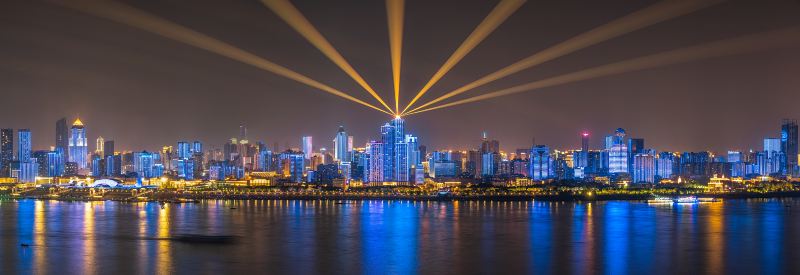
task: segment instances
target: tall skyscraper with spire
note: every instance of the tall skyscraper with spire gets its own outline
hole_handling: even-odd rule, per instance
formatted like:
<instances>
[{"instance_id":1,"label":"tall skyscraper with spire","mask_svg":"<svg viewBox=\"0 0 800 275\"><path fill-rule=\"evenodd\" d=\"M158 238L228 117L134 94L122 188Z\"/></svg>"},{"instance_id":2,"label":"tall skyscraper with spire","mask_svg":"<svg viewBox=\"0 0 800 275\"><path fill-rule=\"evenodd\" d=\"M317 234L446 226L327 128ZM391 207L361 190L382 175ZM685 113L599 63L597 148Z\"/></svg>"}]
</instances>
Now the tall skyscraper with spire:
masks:
<instances>
[{"instance_id":1,"label":"tall skyscraper with spire","mask_svg":"<svg viewBox=\"0 0 800 275\"><path fill-rule=\"evenodd\" d=\"M80 119L76 119L71 128L70 127L69 146L69 162L73 162L76 163L78 169L86 169L87 167L88 144L86 136L86 130L84 125Z\"/></svg>"}]
</instances>

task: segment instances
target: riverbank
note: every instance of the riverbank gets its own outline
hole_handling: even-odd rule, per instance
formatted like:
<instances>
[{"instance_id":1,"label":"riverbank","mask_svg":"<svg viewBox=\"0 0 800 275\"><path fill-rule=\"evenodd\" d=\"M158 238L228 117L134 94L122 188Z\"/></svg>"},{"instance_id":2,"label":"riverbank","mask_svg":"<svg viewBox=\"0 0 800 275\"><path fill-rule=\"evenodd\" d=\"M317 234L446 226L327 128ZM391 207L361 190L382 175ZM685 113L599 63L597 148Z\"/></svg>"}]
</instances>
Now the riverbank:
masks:
<instances>
[{"instance_id":1,"label":"riverbank","mask_svg":"<svg viewBox=\"0 0 800 275\"><path fill-rule=\"evenodd\" d=\"M598 201L621 200L645 200L652 199L656 195L645 193L626 194L614 193L577 192L569 192L538 194L525 193L463 194L451 193L441 194L437 193L431 194L372 193L364 192L351 193L345 192L273 192L251 193L203 192L188 192L160 191L138 196L128 195L128 193L109 193L101 195L87 193L63 194L56 196L49 194L2 196L8 199L30 199L72 201L103 201L107 200L129 202L164 202L181 203L205 200L322 200L345 201L378 200L429 201L529 201L533 200L548 201ZM717 193L659 193L658 196L672 197L690 195L705 198L734 199L767 198L800 197L800 191L777 191L773 192L739 192Z\"/></svg>"}]
</instances>

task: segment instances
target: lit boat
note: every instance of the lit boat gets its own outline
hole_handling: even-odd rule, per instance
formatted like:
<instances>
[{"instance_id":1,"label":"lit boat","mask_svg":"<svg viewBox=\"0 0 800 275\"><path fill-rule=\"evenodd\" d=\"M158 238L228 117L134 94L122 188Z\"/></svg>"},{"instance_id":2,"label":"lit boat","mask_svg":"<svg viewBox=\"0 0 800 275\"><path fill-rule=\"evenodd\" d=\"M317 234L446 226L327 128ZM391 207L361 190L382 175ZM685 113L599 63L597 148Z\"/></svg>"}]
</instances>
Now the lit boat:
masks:
<instances>
[{"instance_id":1,"label":"lit boat","mask_svg":"<svg viewBox=\"0 0 800 275\"><path fill-rule=\"evenodd\" d=\"M673 203L673 199L669 197L654 196L656 197L653 199L648 200L647 202L653 204L669 204Z\"/></svg>"},{"instance_id":2,"label":"lit boat","mask_svg":"<svg viewBox=\"0 0 800 275\"><path fill-rule=\"evenodd\" d=\"M672 201L677 204L695 204L699 202L699 201L696 196L684 196L676 198Z\"/></svg>"},{"instance_id":3,"label":"lit boat","mask_svg":"<svg viewBox=\"0 0 800 275\"><path fill-rule=\"evenodd\" d=\"M714 198L706 197L704 198L698 198L698 201L701 202L718 202L722 200L718 198Z\"/></svg>"}]
</instances>

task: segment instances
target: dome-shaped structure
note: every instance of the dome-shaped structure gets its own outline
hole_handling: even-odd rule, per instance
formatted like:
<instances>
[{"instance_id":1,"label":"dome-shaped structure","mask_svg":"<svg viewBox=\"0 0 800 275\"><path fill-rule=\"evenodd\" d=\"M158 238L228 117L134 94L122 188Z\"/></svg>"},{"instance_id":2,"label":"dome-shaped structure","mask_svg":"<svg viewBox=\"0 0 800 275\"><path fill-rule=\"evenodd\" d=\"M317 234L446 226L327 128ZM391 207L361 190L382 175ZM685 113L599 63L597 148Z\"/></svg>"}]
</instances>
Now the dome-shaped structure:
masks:
<instances>
[{"instance_id":1,"label":"dome-shaped structure","mask_svg":"<svg viewBox=\"0 0 800 275\"><path fill-rule=\"evenodd\" d=\"M102 187L109 188L114 188L121 184L120 183L114 180L110 179L101 179L93 182L92 184L88 185L88 187L97 188L95 187L104 188Z\"/></svg>"}]
</instances>

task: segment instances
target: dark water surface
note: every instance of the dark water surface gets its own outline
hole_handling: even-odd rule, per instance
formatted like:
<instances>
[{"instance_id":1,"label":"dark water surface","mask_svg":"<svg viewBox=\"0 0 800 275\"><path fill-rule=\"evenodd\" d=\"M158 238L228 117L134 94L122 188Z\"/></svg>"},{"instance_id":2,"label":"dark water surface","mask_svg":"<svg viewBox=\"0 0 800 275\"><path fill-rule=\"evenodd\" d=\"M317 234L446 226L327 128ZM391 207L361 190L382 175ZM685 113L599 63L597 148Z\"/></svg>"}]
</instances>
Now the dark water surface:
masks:
<instances>
[{"instance_id":1,"label":"dark water surface","mask_svg":"<svg viewBox=\"0 0 800 275\"><path fill-rule=\"evenodd\" d=\"M755 199L693 205L649 205L643 202L612 201L587 203L557 202L430 202L370 201L345 203L310 201L208 201L197 204L169 205L163 209L156 203L70 202L23 200L0 202L0 273L75 274L139 274L194 273L263 274L526 274L530 273L615 274L719 274L800 273L800 199ZM182 243L168 239L181 234L237 235L239 242L227 245Z\"/></svg>"}]
</instances>

